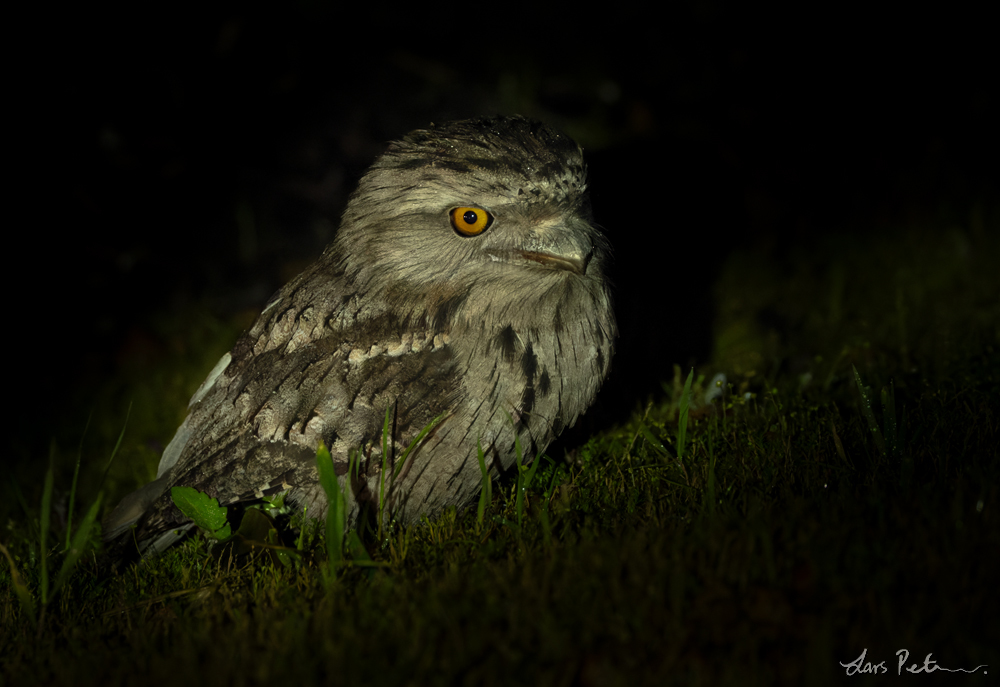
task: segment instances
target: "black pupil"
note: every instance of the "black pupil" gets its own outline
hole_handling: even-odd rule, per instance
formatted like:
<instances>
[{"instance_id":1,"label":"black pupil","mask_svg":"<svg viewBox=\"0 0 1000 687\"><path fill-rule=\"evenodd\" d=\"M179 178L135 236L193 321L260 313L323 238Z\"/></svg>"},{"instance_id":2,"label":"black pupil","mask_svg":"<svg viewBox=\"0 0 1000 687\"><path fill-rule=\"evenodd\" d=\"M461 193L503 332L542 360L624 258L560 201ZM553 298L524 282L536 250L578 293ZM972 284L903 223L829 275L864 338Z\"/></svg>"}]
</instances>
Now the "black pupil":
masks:
<instances>
[{"instance_id":1,"label":"black pupil","mask_svg":"<svg viewBox=\"0 0 1000 687\"><path fill-rule=\"evenodd\" d=\"M463 220L466 224L470 225L474 225L478 222L478 217L477 213L471 210L467 210L463 215Z\"/></svg>"}]
</instances>

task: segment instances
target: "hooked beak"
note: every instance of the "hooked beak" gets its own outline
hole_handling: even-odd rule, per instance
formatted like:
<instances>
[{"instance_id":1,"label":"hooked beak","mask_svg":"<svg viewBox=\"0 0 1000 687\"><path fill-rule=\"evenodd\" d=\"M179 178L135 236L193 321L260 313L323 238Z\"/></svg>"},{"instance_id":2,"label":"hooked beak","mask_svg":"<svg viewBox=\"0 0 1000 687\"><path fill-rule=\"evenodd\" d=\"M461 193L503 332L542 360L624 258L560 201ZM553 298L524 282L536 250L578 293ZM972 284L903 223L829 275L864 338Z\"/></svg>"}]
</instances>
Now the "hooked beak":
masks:
<instances>
[{"instance_id":1,"label":"hooked beak","mask_svg":"<svg viewBox=\"0 0 1000 687\"><path fill-rule=\"evenodd\" d=\"M559 253L547 251L533 251L523 250L516 252L524 259L536 262L549 267L571 271L579 275L584 275L593 251L586 252L578 251L568 251Z\"/></svg>"},{"instance_id":2,"label":"hooked beak","mask_svg":"<svg viewBox=\"0 0 1000 687\"><path fill-rule=\"evenodd\" d=\"M583 220L573 218L568 222L561 220L547 222L536 226L530 239L524 247L514 251L521 258L538 263L546 267L569 271L582 276L586 273L587 267L594 253L594 246L589 236L589 226L573 226Z\"/></svg>"}]
</instances>

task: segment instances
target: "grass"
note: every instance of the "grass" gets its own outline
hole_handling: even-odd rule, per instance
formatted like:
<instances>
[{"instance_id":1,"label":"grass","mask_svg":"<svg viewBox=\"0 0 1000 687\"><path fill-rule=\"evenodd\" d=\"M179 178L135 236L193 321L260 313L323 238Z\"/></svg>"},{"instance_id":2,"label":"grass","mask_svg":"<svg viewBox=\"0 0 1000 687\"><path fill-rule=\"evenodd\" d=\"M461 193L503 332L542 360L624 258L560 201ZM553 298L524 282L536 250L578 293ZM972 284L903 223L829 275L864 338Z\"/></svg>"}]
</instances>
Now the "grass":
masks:
<instances>
[{"instance_id":1,"label":"grass","mask_svg":"<svg viewBox=\"0 0 1000 687\"><path fill-rule=\"evenodd\" d=\"M99 570L92 548L76 559L60 522L47 521L53 489L47 480L40 499L7 497L2 540L10 564L0 564L0 684L113 685L132 683L285 684L827 684L849 681L845 665L866 653L858 668L887 668L879 680L897 679L897 650L909 651L906 665L922 665L928 652L944 668L1000 667L1000 607L995 590L1000 568L998 428L1000 408L1000 278L989 256L1000 255L995 234L932 227L800 248L781 259L754 251L731 256L716 286L715 353L698 371L677 370L662 399L640 405L631 420L552 460L522 460L495 485L485 478L479 505L405 530L391 525L341 541L291 514L278 516L277 531L298 555L284 563L268 556L218 557L200 536L116 577ZM906 675L903 679L985 684L984 668L973 674ZM45 591L47 567L61 561L72 566L58 596ZM24 599L47 594L47 619L32 618Z\"/></svg>"}]
</instances>

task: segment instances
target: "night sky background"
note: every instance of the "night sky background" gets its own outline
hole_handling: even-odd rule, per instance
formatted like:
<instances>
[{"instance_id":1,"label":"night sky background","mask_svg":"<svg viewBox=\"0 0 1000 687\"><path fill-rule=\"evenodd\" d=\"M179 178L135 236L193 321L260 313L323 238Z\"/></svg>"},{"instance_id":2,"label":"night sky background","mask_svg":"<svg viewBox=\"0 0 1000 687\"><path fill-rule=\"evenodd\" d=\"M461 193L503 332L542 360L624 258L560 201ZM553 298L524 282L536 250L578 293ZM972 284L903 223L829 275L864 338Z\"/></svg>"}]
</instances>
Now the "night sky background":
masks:
<instances>
[{"instance_id":1,"label":"night sky background","mask_svg":"<svg viewBox=\"0 0 1000 687\"><path fill-rule=\"evenodd\" d=\"M672 375L672 366L704 362L711 354L713 279L731 251L756 246L775 255L838 234L845 240L879 226L963 221L973 203L997 203L997 48L984 17L959 11L883 10L835 4L806 11L712 2L674 3L652 15L605 7L582 17L545 7L488 7L488 16L458 15L427 3L358 17L353 7L301 2L255 9L250 5L148 8L129 13L84 9L56 12L20 26L24 47L8 65L18 126L7 130L15 149L14 207L27 206L7 232L7 337L21 352L9 364L9 395L16 403L13 458L37 459L64 426L71 437L87 418L87 398L130 357L154 356L159 343L148 322L156 315L198 301L222 319L260 306L332 239L344 204L357 179L391 139L431 122L482 115L518 113L544 119L583 144L590 167L593 208L615 247L616 304L622 335L612 377L600 400L602 423L621 419Z\"/></svg>"}]
</instances>

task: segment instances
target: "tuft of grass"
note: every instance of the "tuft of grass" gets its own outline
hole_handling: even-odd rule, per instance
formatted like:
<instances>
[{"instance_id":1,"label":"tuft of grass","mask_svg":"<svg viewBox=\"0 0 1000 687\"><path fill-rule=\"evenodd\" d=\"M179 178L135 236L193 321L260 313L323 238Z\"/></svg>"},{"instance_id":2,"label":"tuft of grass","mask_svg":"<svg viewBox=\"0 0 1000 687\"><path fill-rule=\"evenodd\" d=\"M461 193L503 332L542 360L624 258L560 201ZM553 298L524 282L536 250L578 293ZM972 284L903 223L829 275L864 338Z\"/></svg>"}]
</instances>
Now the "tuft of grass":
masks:
<instances>
[{"instance_id":1,"label":"tuft of grass","mask_svg":"<svg viewBox=\"0 0 1000 687\"><path fill-rule=\"evenodd\" d=\"M393 416L395 409L395 403L387 405L385 413L381 440L382 460L379 483L379 500L377 522L377 536L380 542L384 540L383 526L387 504L386 493L386 475L389 471L390 461L394 462L388 487L390 490L413 450L420 445L430 432L445 418L446 414L440 415L429 422L407 446L396 461L394 457L394 442L390 438L390 420Z\"/></svg>"},{"instance_id":2,"label":"tuft of grass","mask_svg":"<svg viewBox=\"0 0 1000 687\"><path fill-rule=\"evenodd\" d=\"M515 466L516 470L515 493L515 511L518 528L522 527L527 499L527 493L534 479L536 473L543 459L548 460L546 456L538 456L528 465L524 465L520 443L519 435L515 433Z\"/></svg>"},{"instance_id":3,"label":"tuft of grass","mask_svg":"<svg viewBox=\"0 0 1000 687\"><path fill-rule=\"evenodd\" d=\"M0 543L0 551L8 561L11 586L23 612L36 628L37 637L42 634L49 605L70 580L83 556L91 545L98 526L98 519L103 498L103 492L99 492L74 533L72 527L82 450L83 438L89 425L89 418L81 438L72 480L66 517L65 544L62 553L62 562L54 581L50 584L49 569L50 553L47 539L51 529L52 502L54 486L54 445L44 479L41 498L40 521L37 533L38 541L37 552L39 584L37 592L33 593L18 568L16 560L7 547ZM106 468L105 474L113 461L123 439L128 419L127 415ZM42 610L36 615L36 593Z\"/></svg>"}]
</instances>

